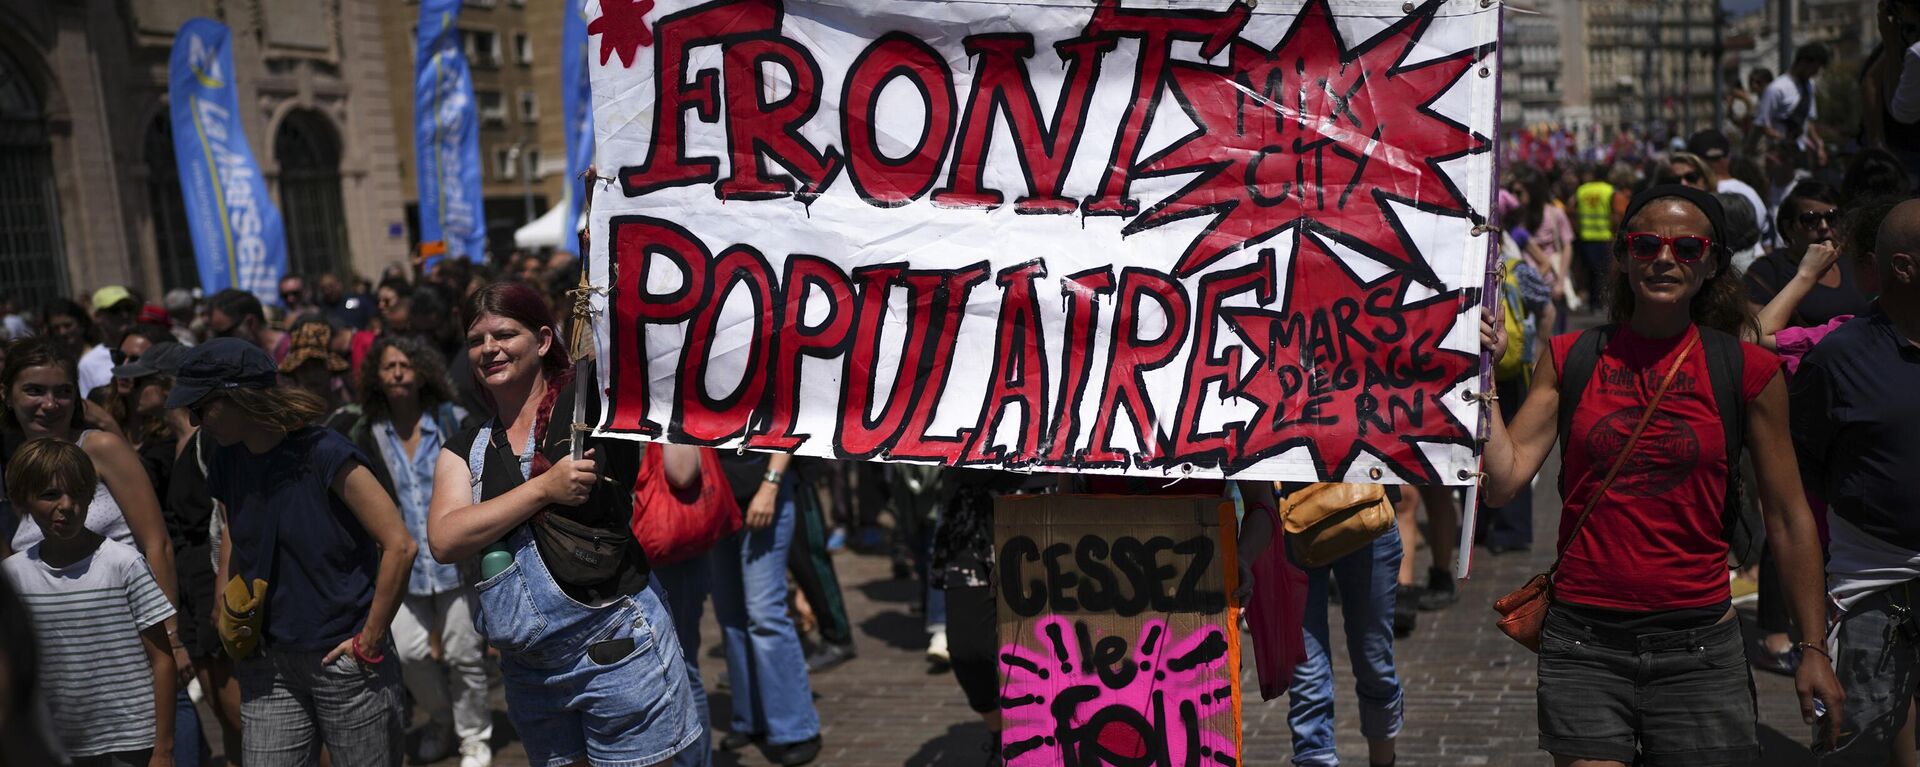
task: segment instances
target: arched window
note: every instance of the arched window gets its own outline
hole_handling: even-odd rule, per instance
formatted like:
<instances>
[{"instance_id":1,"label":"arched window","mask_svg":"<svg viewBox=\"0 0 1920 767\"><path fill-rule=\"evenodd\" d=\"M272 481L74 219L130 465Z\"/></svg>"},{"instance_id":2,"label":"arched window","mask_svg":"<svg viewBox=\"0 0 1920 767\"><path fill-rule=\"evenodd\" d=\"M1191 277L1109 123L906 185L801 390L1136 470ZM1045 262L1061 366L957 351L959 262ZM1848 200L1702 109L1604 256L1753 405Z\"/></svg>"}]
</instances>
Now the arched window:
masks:
<instances>
[{"instance_id":1,"label":"arched window","mask_svg":"<svg viewBox=\"0 0 1920 767\"><path fill-rule=\"evenodd\" d=\"M0 290L30 306L47 297L69 293L60 233L60 220L51 161L51 149L42 101L20 66L5 54L0 52Z\"/></svg>"},{"instance_id":2,"label":"arched window","mask_svg":"<svg viewBox=\"0 0 1920 767\"><path fill-rule=\"evenodd\" d=\"M168 113L163 112L151 122L144 140L144 152L148 170L147 191L161 280L163 289L192 288L201 285L189 222L186 217L184 197L171 132L171 121Z\"/></svg>"},{"instance_id":3,"label":"arched window","mask_svg":"<svg viewBox=\"0 0 1920 767\"><path fill-rule=\"evenodd\" d=\"M314 275L324 272L344 274L349 261L339 165L341 150L338 138L325 118L308 110L297 110L285 116L275 136L274 151L279 174L281 208L289 251L288 275Z\"/></svg>"}]
</instances>

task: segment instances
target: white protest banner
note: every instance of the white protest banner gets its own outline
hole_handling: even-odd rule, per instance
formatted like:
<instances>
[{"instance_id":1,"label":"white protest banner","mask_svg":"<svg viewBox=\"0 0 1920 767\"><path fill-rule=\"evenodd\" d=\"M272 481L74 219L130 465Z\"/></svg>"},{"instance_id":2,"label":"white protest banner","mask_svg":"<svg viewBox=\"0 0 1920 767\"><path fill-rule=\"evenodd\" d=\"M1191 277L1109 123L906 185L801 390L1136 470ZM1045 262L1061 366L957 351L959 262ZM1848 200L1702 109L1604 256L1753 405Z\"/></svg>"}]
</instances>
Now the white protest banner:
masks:
<instances>
[{"instance_id":1,"label":"white protest banner","mask_svg":"<svg viewBox=\"0 0 1920 767\"><path fill-rule=\"evenodd\" d=\"M1499 5L1478 0L1261 2L1110 0L589 0L586 10L600 186L590 216L590 278L595 287L603 434L844 458L1150 475L1462 484L1474 467L1479 307L1492 238L1484 229L1492 197Z\"/></svg>"}]
</instances>

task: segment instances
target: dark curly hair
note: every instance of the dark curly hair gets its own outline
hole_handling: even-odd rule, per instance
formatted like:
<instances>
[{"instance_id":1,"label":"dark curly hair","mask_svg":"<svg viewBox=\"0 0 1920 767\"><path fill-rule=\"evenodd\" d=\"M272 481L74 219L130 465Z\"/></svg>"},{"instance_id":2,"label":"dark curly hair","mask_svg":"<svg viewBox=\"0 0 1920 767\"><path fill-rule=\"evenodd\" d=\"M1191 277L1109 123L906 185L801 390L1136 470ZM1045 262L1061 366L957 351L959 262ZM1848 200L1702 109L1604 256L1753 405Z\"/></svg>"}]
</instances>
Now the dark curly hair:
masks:
<instances>
[{"instance_id":1,"label":"dark curly hair","mask_svg":"<svg viewBox=\"0 0 1920 767\"><path fill-rule=\"evenodd\" d=\"M445 361L440 354L415 337L389 334L380 336L374 343L361 366L359 388L362 411L365 417L374 421L391 418L391 410L380 375L381 361L386 350L395 349L405 355L413 367L419 391L420 405L423 412L455 399Z\"/></svg>"}]
</instances>

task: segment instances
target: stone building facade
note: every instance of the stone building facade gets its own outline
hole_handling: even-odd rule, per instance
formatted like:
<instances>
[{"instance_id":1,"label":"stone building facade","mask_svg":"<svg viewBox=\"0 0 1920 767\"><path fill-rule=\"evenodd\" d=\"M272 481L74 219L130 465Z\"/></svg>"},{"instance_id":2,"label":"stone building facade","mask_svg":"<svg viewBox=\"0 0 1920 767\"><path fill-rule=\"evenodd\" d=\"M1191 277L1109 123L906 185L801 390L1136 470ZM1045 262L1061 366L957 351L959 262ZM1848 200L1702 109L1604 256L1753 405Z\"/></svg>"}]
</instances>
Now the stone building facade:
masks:
<instances>
[{"instance_id":1,"label":"stone building facade","mask_svg":"<svg viewBox=\"0 0 1920 767\"><path fill-rule=\"evenodd\" d=\"M286 223L290 274L355 273L371 277L408 256L399 163L404 149L395 139L379 0L0 0L0 294L30 306L50 295L79 295L105 284L124 284L156 297L167 288L199 286L169 131L167 64L175 33L186 20L205 15L231 28L236 81L245 133Z\"/></svg>"}]
</instances>

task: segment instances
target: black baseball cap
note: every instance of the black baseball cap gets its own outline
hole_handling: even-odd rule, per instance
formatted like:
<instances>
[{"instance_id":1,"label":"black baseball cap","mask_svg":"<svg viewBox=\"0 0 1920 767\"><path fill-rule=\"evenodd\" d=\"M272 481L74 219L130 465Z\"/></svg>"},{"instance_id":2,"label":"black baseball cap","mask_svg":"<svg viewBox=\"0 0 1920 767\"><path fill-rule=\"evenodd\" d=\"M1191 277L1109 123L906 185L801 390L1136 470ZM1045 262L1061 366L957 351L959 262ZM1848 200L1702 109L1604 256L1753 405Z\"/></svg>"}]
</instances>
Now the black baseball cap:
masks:
<instances>
[{"instance_id":1,"label":"black baseball cap","mask_svg":"<svg viewBox=\"0 0 1920 767\"><path fill-rule=\"evenodd\" d=\"M1688 151L1707 160L1717 160L1725 158L1729 155L1731 148L1730 141L1723 133L1716 129L1704 129L1694 134L1688 139L1687 146Z\"/></svg>"},{"instance_id":2,"label":"black baseball cap","mask_svg":"<svg viewBox=\"0 0 1920 767\"><path fill-rule=\"evenodd\" d=\"M167 341L152 345L138 360L116 366L111 370L112 377L126 379L136 379L159 373L175 375L190 352L190 349L176 342Z\"/></svg>"},{"instance_id":3,"label":"black baseball cap","mask_svg":"<svg viewBox=\"0 0 1920 767\"><path fill-rule=\"evenodd\" d=\"M188 352L175 375L175 382L165 405L170 408L186 407L197 403L213 392L241 388L264 389L274 386L278 380L277 367L267 353L249 342L235 338L216 338L193 348Z\"/></svg>"}]
</instances>

